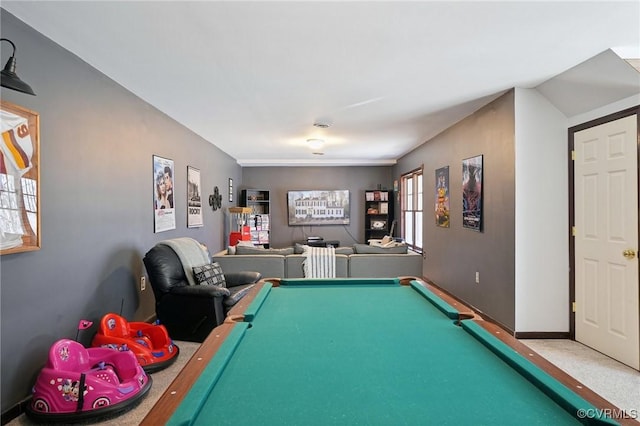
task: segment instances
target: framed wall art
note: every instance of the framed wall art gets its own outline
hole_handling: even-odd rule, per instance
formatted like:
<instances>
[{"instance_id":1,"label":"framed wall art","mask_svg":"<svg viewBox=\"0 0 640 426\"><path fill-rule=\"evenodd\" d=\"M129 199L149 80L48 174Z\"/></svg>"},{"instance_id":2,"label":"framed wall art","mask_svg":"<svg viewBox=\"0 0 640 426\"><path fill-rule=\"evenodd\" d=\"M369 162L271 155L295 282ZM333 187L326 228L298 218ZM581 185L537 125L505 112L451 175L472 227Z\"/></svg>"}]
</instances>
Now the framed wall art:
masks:
<instances>
[{"instance_id":1,"label":"framed wall art","mask_svg":"<svg viewBox=\"0 0 640 426\"><path fill-rule=\"evenodd\" d=\"M435 173L436 182L435 189L435 219L436 225L440 227L449 228L450 224L450 214L449 191L449 165L436 170Z\"/></svg>"},{"instance_id":2,"label":"framed wall art","mask_svg":"<svg viewBox=\"0 0 640 426\"><path fill-rule=\"evenodd\" d=\"M176 227L174 202L175 198L174 187L174 162L172 160L153 155L153 162L154 198L154 232L161 232L174 229Z\"/></svg>"},{"instance_id":3,"label":"framed wall art","mask_svg":"<svg viewBox=\"0 0 640 426\"><path fill-rule=\"evenodd\" d=\"M187 169L187 225L189 228L202 227L203 225L202 196L201 198L201 179L200 170L194 167L188 166Z\"/></svg>"},{"instance_id":4,"label":"framed wall art","mask_svg":"<svg viewBox=\"0 0 640 426\"><path fill-rule=\"evenodd\" d=\"M37 250L41 247L41 226L39 156L39 114L35 112L5 101L0 101L1 128L2 138L0 138L0 255Z\"/></svg>"},{"instance_id":5,"label":"framed wall art","mask_svg":"<svg viewBox=\"0 0 640 426\"><path fill-rule=\"evenodd\" d=\"M297 190L287 192L288 226L322 225L348 225L350 222L349 190Z\"/></svg>"},{"instance_id":6,"label":"framed wall art","mask_svg":"<svg viewBox=\"0 0 640 426\"><path fill-rule=\"evenodd\" d=\"M480 155L463 160L462 168L463 216L463 227L478 231L482 231L483 197L483 156Z\"/></svg>"}]
</instances>

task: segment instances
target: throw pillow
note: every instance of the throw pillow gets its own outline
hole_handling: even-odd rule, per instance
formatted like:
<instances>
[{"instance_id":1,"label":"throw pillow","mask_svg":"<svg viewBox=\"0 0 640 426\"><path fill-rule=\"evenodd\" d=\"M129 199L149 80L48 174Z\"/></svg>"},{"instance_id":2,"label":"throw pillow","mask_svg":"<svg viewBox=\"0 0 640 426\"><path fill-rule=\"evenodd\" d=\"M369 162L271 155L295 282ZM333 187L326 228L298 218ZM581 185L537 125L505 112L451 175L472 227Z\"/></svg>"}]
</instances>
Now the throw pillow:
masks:
<instances>
[{"instance_id":1,"label":"throw pillow","mask_svg":"<svg viewBox=\"0 0 640 426\"><path fill-rule=\"evenodd\" d=\"M352 247L335 247L335 254L349 255L354 254L354 251ZM294 254L303 254L305 250L305 249L309 246L298 243L296 243L294 249Z\"/></svg>"},{"instance_id":2,"label":"throw pillow","mask_svg":"<svg viewBox=\"0 0 640 426\"><path fill-rule=\"evenodd\" d=\"M407 254L408 250L408 246L406 244L399 246L386 248L382 247L373 246L365 244L354 244L354 250L356 254Z\"/></svg>"},{"instance_id":3,"label":"throw pillow","mask_svg":"<svg viewBox=\"0 0 640 426\"><path fill-rule=\"evenodd\" d=\"M335 250L335 254L349 255L354 254L354 249L351 247L336 247Z\"/></svg>"},{"instance_id":4,"label":"throw pillow","mask_svg":"<svg viewBox=\"0 0 640 426\"><path fill-rule=\"evenodd\" d=\"M237 242L235 246L229 246L228 249L228 255L235 255L236 253L236 247L240 246L251 247L255 247L252 241L241 240Z\"/></svg>"},{"instance_id":5,"label":"throw pillow","mask_svg":"<svg viewBox=\"0 0 640 426\"><path fill-rule=\"evenodd\" d=\"M226 283L224 275L221 266L217 262L213 262L213 263L200 266L193 267L193 271L195 279L200 285L212 285L223 288L226 288Z\"/></svg>"},{"instance_id":6,"label":"throw pillow","mask_svg":"<svg viewBox=\"0 0 640 426\"><path fill-rule=\"evenodd\" d=\"M294 250L293 247L279 249L271 248L267 249L260 247L252 247L236 246L236 255L281 255L285 256L288 255L293 254Z\"/></svg>"}]
</instances>

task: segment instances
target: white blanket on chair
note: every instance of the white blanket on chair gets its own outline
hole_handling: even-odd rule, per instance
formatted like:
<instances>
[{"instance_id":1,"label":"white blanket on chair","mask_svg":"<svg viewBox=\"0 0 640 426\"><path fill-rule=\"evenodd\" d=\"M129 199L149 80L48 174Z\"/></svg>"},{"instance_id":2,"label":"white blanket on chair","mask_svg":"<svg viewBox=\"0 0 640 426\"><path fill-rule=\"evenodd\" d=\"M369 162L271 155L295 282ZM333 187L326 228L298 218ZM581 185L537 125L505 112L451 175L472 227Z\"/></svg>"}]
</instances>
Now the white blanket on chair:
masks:
<instances>
[{"instance_id":1,"label":"white blanket on chair","mask_svg":"<svg viewBox=\"0 0 640 426\"><path fill-rule=\"evenodd\" d=\"M306 278L336 278L335 269L335 247L307 247L304 252L306 256L304 263L304 274Z\"/></svg>"},{"instance_id":2,"label":"white blanket on chair","mask_svg":"<svg viewBox=\"0 0 640 426\"><path fill-rule=\"evenodd\" d=\"M190 285L197 285L193 272L193 267L205 265L211 263L208 252L199 242L191 238L185 237L160 241L158 244L163 244L172 248L178 256L182 264L187 280Z\"/></svg>"}]
</instances>

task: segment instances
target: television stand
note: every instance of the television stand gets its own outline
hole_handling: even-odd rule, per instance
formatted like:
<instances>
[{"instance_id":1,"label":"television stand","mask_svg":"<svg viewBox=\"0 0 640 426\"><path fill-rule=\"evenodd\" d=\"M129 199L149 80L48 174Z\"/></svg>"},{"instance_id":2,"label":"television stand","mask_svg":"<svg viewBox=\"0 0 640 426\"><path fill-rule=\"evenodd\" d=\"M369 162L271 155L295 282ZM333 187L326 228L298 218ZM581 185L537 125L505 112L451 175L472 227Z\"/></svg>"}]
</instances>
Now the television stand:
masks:
<instances>
[{"instance_id":1,"label":"television stand","mask_svg":"<svg viewBox=\"0 0 640 426\"><path fill-rule=\"evenodd\" d=\"M302 241L298 241L296 242L297 244L306 245L313 247L328 247L330 246L335 247L339 247L341 241L335 240L313 239L310 240Z\"/></svg>"}]
</instances>

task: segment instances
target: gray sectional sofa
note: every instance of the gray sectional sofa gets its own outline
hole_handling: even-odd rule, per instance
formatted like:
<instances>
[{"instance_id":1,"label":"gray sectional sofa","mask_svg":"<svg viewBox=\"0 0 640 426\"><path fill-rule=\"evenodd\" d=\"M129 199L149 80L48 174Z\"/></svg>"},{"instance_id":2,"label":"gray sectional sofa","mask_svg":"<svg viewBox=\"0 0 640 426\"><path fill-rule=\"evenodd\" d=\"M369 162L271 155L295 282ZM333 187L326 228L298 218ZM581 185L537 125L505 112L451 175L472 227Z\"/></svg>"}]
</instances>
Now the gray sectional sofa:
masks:
<instances>
[{"instance_id":1,"label":"gray sectional sofa","mask_svg":"<svg viewBox=\"0 0 640 426\"><path fill-rule=\"evenodd\" d=\"M340 247L336 249L336 277L341 278L349 277L362 278L390 278L402 276L414 276L422 279L422 256L403 247L396 247L388 249L360 244L356 244L352 247ZM224 272L254 271L259 272L266 278L304 278L304 272L303 262L307 259L300 247L291 247L282 249L242 248L238 247L235 252L226 249L212 255L212 260L220 264Z\"/></svg>"}]
</instances>

